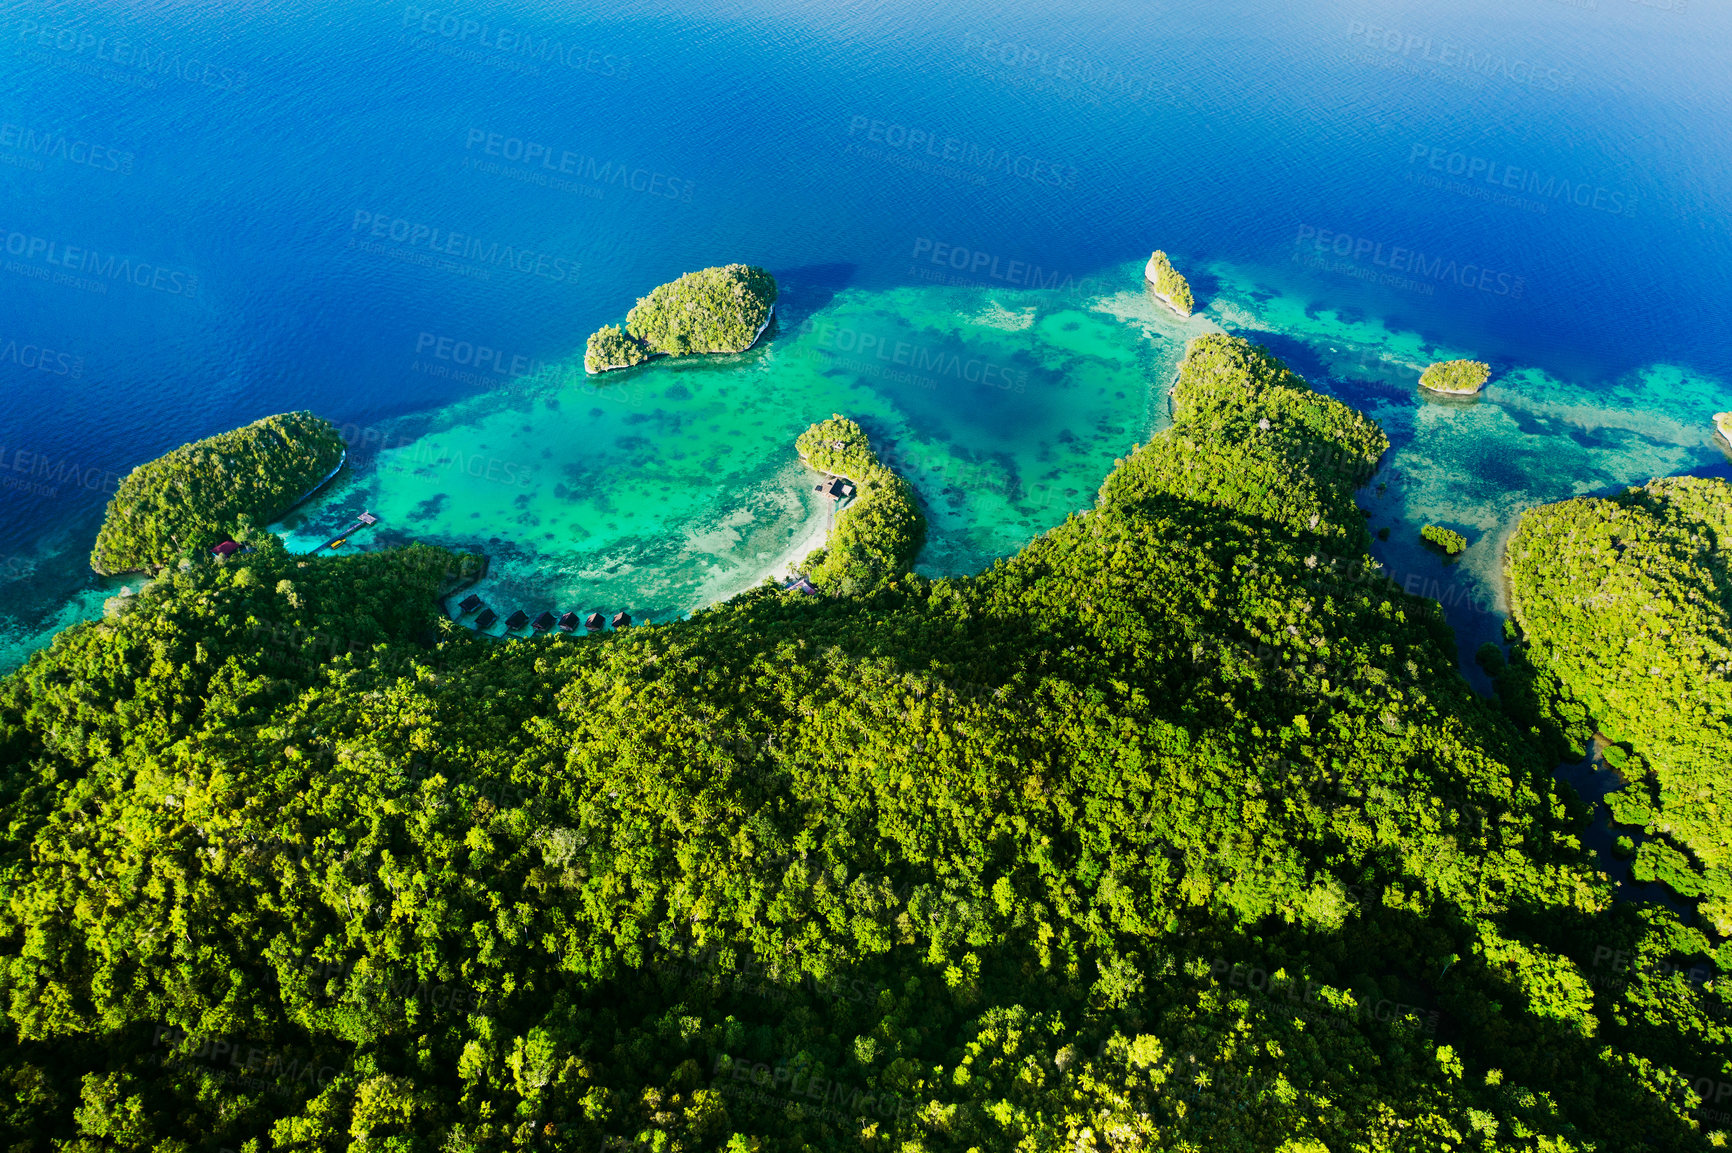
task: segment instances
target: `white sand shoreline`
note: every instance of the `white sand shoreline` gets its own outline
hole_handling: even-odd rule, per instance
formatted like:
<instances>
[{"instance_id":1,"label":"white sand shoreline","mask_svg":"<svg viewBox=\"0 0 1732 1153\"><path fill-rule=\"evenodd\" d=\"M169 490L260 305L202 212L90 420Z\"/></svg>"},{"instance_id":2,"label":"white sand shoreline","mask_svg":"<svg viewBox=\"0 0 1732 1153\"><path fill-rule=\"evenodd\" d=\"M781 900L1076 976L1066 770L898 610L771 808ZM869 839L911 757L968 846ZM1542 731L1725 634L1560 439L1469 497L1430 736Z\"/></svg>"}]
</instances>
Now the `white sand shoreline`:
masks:
<instances>
[{"instance_id":1,"label":"white sand shoreline","mask_svg":"<svg viewBox=\"0 0 1732 1153\"><path fill-rule=\"evenodd\" d=\"M820 504L809 509L790 543L765 564L751 566L749 579L739 579L740 569L706 582L698 604L675 619L685 619L721 605L760 586L767 579L775 579L779 584L786 582L813 550L825 545L830 529L830 515Z\"/></svg>"},{"instance_id":2,"label":"white sand shoreline","mask_svg":"<svg viewBox=\"0 0 1732 1153\"><path fill-rule=\"evenodd\" d=\"M825 545L830 529L830 516L826 510L819 508L810 516L795 540L775 561L768 575L781 579L790 577L812 551Z\"/></svg>"}]
</instances>

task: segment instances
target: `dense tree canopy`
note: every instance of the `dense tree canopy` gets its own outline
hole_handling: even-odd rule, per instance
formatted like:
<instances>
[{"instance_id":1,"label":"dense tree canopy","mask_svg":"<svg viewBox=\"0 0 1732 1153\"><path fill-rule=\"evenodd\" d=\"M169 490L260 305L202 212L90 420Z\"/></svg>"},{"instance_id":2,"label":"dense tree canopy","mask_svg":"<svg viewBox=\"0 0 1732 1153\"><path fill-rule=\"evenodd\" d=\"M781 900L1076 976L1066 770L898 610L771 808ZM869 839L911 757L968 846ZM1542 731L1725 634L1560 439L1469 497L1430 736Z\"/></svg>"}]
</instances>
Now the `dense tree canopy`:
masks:
<instances>
[{"instance_id":1,"label":"dense tree canopy","mask_svg":"<svg viewBox=\"0 0 1732 1153\"><path fill-rule=\"evenodd\" d=\"M1421 528L1421 537L1447 554L1456 555L1465 551L1468 546L1468 540L1459 532L1440 526L1427 524Z\"/></svg>"},{"instance_id":2,"label":"dense tree canopy","mask_svg":"<svg viewBox=\"0 0 1732 1153\"><path fill-rule=\"evenodd\" d=\"M855 596L803 597L767 586L683 621L588 637L486 641L440 617L433 596L464 576L466 560L431 549L310 561L265 545L241 564L204 559L155 582L109 619L69 630L0 687L5 839L0 845L0 995L12 1032L0 1049L8 1148L92 1150L796 1150L1621 1151L1697 1149L1728 1067L1726 949L1662 909L1618 904L1573 837L1579 823L1534 741L1462 680L1438 605L1405 595L1377 572L1352 493L1388 445L1380 429L1241 340L1194 341L1174 391L1174 425L1115 468L1096 503L975 578L930 581L896 572Z\"/></svg>"},{"instance_id":3,"label":"dense tree canopy","mask_svg":"<svg viewBox=\"0 0 1732 1153\"><path fill-rule=\"evenodd\" d=\"M854 482L855 493L837 514L825 548L813 552L803 565L806 577L820 590L847 595L861 595L910 572L926 536L926 522L908 482L880 462L863 430L854 422L835 414L831 419L813 425L797 439L797 452L812 467Z\"/></svg>"},{"instance_id":4,"label":"dense tree canopy","mask_svg":"<svg viewBox=\"0 0 1732 1153\"><path fill-rule=\"evenodd\" d=\"M1640 846L1635 868L1638 878L1664 880L1685 897L1702 897L1700 912L1720 936L1732 935L1732 623L1732 485L1722 480L1671 477L1608 499L1580 498L1525 513L1507 553L1513 609L1530 661L1547 675L1553 710L1579 713L1622 750L1611 754L1629 787L1612 795L1613 811L1623 822L1644 827L1651 838Z\"/></svg>"},{"instance_id":5,"label":"dense tree canopy","mask_svg":"<svg viewBox=\"0 0 1732 1153\"><path fill-rule=\"evenodd\" d=\"M592 372L634 364L655 355L680 356L744 351L754 343L767 324L779 292L773 276L762 268L740 264L701 269L657 287L630 310L623 334L616 326L606 326L591 336L586 352L586 367Z\"/></svg>"},{"instance_id":6,"label":"dense tree canopy","mask_svg":"<svg viewBox=\"0 0 1732 1153\"><path fill-rule=\"evenodd\" d=\"M1155 250L1145 267L1145 277L1159 295L1165 299L1181 316L1189 317L1194 309L1194 296L1186 278L1175 269L1164 251Z\"/></svg>"},{"instance_id":7,"label":"dense tree canopy","mask_svg":"<svg viewBox=\"0 0 1732 1153\"><path fill-rule=\"evenodd\" d=\"M618 325L606 325L590 336L586 346L585 365L587 372L594 373L640 364L651 358L651 353L643 343L624 334Z\"/></svg>"},{"instance_id":8,"label":"dense tree canopy","mask_svg":"<svg viewBox=\"0 0 1732 1153\"><path fill-rule=\"evenodd\" d=\"M1455 394L1474 394L1481 390L1490 377L1490 366L1486 363L1464 359L1432 363L1421 373L1420 382L1422 387L1439 392Z\"/></svg>"},{"instance_id":9,"label":"dense tree canopy","mask_svg":"<svg viewBox=\"0 0 1732 1153\"><path fill-rule=\"evenodd\" d=\"M155 569L185 553L209 547L234 534L244 518L261 525L280 517L341 464L345 445L335 426L307 412L292 412L261 419L239 429L190 443L132 470L111 499L90 560L98 573L114 574Z\"/></svg>"}]
</instances>

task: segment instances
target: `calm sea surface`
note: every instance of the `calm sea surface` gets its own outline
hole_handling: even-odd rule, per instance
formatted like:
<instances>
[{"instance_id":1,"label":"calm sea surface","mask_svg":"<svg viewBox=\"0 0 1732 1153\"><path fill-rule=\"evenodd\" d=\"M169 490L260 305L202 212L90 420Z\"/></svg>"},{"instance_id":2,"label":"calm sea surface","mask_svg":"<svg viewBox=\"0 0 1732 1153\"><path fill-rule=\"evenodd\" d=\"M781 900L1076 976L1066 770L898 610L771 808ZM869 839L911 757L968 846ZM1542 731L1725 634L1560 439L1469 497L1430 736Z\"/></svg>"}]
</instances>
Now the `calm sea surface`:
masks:
<instances>
[{"instance_id":1,"label":"calm sea surface","mask_svg":"<svg viewBox=\"0 0 1732 1153\"><path fill-rule=\"evenodd\" d=\"M368 507L383 517L349 548L425 540L488 551L497 563L482 592L494 606L676 617L772 576L824 531L825 515L791 449L797 432L836 411L856 417L918 486L934 520L923 572L973 572L1089 502L1111 463L1165 421L1163 393L1187 337L1217 327L1261 339L1321 387L1375 414L1397 445L1364 501L1397 579L1445 602L1467 651L1497 631L1497 550L1522 507L1680 472L1729 473L1708 418L1732 405L1732 243L1732 18L1723 7L1672 0L1505 0L1459 4L1227 3L963 4L637 5L0 4L0 668L10 668L127 583L92 577L87 550L118 476L177 445L282 410L309 408L346 428L352 467L280 529L309 548ZM784 288L776 327L747 355L585 379L583 339L660 281L733 260L769 267ZM1429 403L1414 392L1417 367L1456 354L1490 360L1498 379L1478 403ZM1186 325L1153 310L1140 290L1140 264L1155 246L1171 252L1206 306ZM1447 569L1414 539L1426 521L1458 527L1474 544Z\"/></svg>"}]
</instances>

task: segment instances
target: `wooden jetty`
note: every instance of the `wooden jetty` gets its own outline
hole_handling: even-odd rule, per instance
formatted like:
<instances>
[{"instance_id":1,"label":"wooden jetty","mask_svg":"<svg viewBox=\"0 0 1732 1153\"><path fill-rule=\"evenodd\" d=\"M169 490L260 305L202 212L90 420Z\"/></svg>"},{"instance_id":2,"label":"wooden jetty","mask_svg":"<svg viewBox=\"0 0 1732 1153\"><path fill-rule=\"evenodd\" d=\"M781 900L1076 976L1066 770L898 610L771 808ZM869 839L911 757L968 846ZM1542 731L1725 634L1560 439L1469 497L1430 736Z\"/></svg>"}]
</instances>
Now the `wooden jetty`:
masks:
<instances>
[{"instance_id":1,"label":"wooden jetty","mask_svg":"<svg viewBox=\"0 0 1732 1153\"><path fill-rule=\"evenodd\" d=\"M340 533L311 551L308 555L316 554L326 549L333 549L343 544L352 533L362 528L378 524L379 517L369 511L363 511L354 522Z\"/></svg>"}]
</instances>

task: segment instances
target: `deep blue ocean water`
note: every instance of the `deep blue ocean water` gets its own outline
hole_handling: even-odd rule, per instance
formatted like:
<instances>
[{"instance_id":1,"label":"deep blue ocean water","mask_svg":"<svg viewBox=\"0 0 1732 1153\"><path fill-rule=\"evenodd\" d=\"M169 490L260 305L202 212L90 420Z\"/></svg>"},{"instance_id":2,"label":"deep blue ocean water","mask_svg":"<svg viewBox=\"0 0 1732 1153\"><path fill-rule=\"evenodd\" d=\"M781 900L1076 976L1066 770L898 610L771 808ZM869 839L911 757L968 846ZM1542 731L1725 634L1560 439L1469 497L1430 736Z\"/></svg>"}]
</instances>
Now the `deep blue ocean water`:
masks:
<instances>
[{"instance_id":1,"label":"deep blue ocean water","mask_svg":"<svg viewBox=\"0 0 1732 1153\"><path fill-rule=\"evenodd\" d=\"M1160 246L1191 274L1210 321L1266 341L1319 384L1376 412L1397 443L1371 507L1380 526L1436 517L1472 530L1473 552L1452 576L1397 529L1383 551L1393 571L1444 597L1467 648L1494 632L1495 544L1521 505L1684 471L1726 473L1708 415L1731 406L1732 12L1694 0L1473 0L1467 3L986 4L964 3L701 4L60 4L0 6L0 643L10 667L57 624L93 614L116 585L91 577L84 558L118 476L173 446L276 412L307 407L351 430L356 485L306 516L312 535L358 502L390 505L389 450L433 432L456 444L472 412L523 411L506 463L564 469L558 492L591 519L685 438L796 425L853 396L887 436L943 445L970 466L999 467L1021 498L1059 442L1085 441L1058 501L969 519L966 485L951 492L955 526L940 568L963 569L1087 502L1112 455L1147 437L1179 338L1098 299L1136 286L1133 267ZM995 352L1054 391L1099 368L1087 430L1052 427L1082 396L1049 392L1041 407L963 386L907 391L871 374L783 376L774 359L836 314L932 334L946 308L1016 315L1074 306L1143 333L1116 363L1026 319L1000 326L1047 342ZM587 334L681 271L733 260L768 266L784 285L782 324L759 363L685 376L642 374L639 394L609 407L568 370ZM1469 410L1427 405L1402 376L1438 350L1489 359L1510 385ZM654 585L715 535L695 504L630 536L635 579ZM760 483L768 556L811 509L775 499L769 448L732 471L705 464L681 485ZM549 573L551 551L524 559L510 595L578 598L601 576ZM541 524L550 470L503 529L477 517L476 540L515 540ZM702 589L668 587L656 612L689 611ZM427 533L441 540L437 469L428 474ZM839 391L800 395L819 376Z\"/></svg>"}]
</instances>

